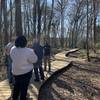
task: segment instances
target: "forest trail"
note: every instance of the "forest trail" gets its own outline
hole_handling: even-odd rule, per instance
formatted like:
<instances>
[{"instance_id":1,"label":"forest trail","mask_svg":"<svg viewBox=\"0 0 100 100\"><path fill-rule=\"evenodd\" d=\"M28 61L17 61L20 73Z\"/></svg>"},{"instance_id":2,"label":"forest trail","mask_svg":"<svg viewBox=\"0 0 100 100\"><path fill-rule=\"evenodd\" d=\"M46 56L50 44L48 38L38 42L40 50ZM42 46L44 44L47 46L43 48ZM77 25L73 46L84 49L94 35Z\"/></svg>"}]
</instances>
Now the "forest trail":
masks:
<instances>
[{"instance_id":1,"label":"forest trail","mask_svg":"<svg viewBox=\"0 0 100 100\"><path fill-rule=\"evenodd\" d=\"M51 63L52 69L51 67L51 72L50 73L46 71L45 73L46 79L51 76L51 74L60 69L64 67L65 66L66 66L72 61L84 61L84 59L82 60L81 58L81 60L78 58L73 58L71 57L69 58L65 56L66 52L67 52L69 51L65 51L61 52L55 55L54 59ZM28 94L31 100L37 100L38 92L40 87L43 82L38 82L40 83L34 82L34 75L33 73L33 77L32 77L28 92ZM0 83L0 100L6 100L10 97L11 93L11 90L8 82L7 79L1 82ZM73 51L72 49L71 51Z\"/></svg>"}]
</instances>

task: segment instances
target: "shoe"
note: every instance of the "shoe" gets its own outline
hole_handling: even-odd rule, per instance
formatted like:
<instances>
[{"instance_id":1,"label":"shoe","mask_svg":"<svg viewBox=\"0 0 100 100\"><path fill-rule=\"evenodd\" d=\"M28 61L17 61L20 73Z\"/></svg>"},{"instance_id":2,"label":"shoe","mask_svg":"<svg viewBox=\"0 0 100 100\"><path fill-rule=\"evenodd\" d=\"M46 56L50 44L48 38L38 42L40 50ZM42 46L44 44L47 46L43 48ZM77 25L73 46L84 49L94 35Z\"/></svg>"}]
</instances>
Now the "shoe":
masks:
<instances>
[{"instance_id":1,"label":"shoe","mask_svg":"<svg viewBox=\"0 0 100 100\"><path fill-rule=\"evenodd\" d=\"M48 71L49 72L51 72L50 68Z\"/></svg>"},{"instance_id":2,"label":"shoe","mask_svg":"<svg viewBox=\"0 0 100 100\"><path fill-rule=\"evenodd\" d=\"M46 79L42 78L40 79L44 81Z\"/></svg>"},{"instance_id":3,"label":"shoe","mask_svg":"<svg viewBox=\"0 0 100 100\"><path fill-rule=\"evenodd\" d=\"M12 100L12 99L11 95L7 100Z\"/></svg>"},{"instance_id":4,"label":"shoe","mask_svg":"<svg viewBox=\"0 0 100 100\"><path fill-rule=\"evenodd\" d=\"M46 71L46 69L43 70Z\"/></svg>"},{"instance_id":5,"label":"shoe","mask_svg":"<svg viewBox=\"0 0 100 100\"><path fill-rule=\"evenodd\" d=\"M14 82L11 80L9 80L9 84L12 84Z\"/></svg>"},{"instance_id":6,"label":"shoe","mask_svg":"<svg viewBox=\"0 0 100 100\"><path fill-rule=\"evenodd\" d=\"M34 79L35 82L39 82L41 80L38 79Z\"/></svg>"},{"instance_id":7,"label":"shoe","mask_svg":"<svg viewBox=\"0 0 100 100\"><path fill-rule=\"evenodd\" d=\"M49 73L51 70L51 68L49 68L48 71Z\"/></svg>"},{"instance_id":8,"label":"shoe","mask_svg":"<svg viewBox=\"0 0 100 100\"><path fill-rule=\"evenodd\" d=\"M44 71L46 71L47 68L44 67Z\"/></svg>"}]
</instances>

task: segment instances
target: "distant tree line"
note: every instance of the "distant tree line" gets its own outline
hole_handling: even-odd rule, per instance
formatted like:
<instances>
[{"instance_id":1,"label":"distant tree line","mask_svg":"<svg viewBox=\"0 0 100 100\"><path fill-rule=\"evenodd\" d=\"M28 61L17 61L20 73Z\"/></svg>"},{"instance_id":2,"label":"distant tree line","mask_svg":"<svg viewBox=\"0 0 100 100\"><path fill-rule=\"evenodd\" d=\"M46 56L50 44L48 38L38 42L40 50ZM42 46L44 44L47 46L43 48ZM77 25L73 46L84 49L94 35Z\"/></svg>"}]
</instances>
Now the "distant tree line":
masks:
<instances>
[{"instance_id":1,"label":"distant tree line","mask_svg":"<svg viewBox=\"0 0 100 100\"><path fill-rule=\"evenodd\" d=\"M44 40L48 40L52 46L52 47L61 48L75 48L77 47L86 49L87 47L87 54L89 57L89 49L92 49L96 54L96 49L100 48L100 9L100 0L51 0L51 2L47 0L0 0L0 46L3 45L5 45L14 37L22 35L22 34L26 36L28 40L33 41L34 38L37 38L40 42L44 42Z\"/></svg>"}]
</instances>

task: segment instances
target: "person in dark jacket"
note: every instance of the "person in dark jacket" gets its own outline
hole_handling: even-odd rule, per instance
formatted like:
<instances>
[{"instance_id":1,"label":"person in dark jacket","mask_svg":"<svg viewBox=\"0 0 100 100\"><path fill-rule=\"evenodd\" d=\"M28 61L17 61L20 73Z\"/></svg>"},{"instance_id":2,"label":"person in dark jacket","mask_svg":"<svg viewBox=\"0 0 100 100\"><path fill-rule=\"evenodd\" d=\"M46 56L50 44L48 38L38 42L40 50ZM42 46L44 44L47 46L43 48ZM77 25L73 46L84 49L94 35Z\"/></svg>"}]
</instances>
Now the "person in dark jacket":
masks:
<instances>
[{"instance_id":1,"label":"person in dark jacket","mask_svg":"<svg viewBox=\"0 0 100 100\"><path fill-rule=\"evenodd\" d=\"M46 71L47 70L47 66L48 66L48 71L51 71L51 63L50 58L51 52L51 48L47 41L45 41L44 50L44 71Z\"/></svg>"},{"instance_id":2,"label":"person in dark jacket","mask_svg":"<svg viewBox=\"0 0 100 100\"><path fill-rule=\"evenodd\" d=\"M41 80L39 79L44 80L44 74L42 66L43 52L43 47L40 45L38 40L35 40L33 44L33 47L34 51L36 54L38 58L38 60L34 65L34 69L35 77L34 81L38 81L37 82Z\"/></svg>"}]
</instances>

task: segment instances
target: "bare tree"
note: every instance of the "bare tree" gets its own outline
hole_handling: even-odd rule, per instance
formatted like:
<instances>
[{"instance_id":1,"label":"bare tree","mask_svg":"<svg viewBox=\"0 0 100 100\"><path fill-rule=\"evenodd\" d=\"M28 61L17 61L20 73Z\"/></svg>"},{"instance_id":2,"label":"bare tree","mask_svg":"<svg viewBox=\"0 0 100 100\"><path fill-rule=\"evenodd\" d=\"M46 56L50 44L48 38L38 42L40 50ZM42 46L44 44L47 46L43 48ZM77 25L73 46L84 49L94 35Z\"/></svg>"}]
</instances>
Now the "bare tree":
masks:
<instances>
[{"instance_id":1,"label":"bare tree","mask_svg":"<svg viewBox=\"0 0 100 100\"><path fill-rule=\"evenodd\" d=\"M3 28L4 36L4 44L6 45L7 44L9 40L7 39L9 39L8 34L8 27L7 14L7 0L3 0L1 1L3 13L4 23L4 30Z\"/></svg>"},{"instance_id":2,"label":"bare tree","mask_svg":"<svg viewBox=\"0 0 100 100\"><path fill-rule=\"evenodd\" d=\"M1 4L1 0L0 2L0 39L1 37L1 31L2 23L1 25L2 19L2 11Z\"/></svg>"},{"instance_id":3,"label":"bare tree","mask_svg":"<svg viewBox=\"0 0 100 100\"><path fill-rule=\"evenodd\" d=\"M36 3L37 5L36 0L34 0L33 9L33 27L34 37L36 37L36 5L37 7Z\"/></svg>"},{"instance_id":4,"label":"bare tree","mask_svg":"<svg viewBox=\"0 0 100 100\"><path fill-rule=\"evenodd\" d=\"M87 35L86 39L87 51L87 57L88 61L90 61L89 52L89 29L88 24L88 20L89 16L88 18L89 11L88 8L89 10L89 4L88 0L87 1Z\"/></svg>"},{"instance_id":5,"label":"bare tree","mask_svg":"<svg viewBox=\"0 0 100 100\"><path fill-rule=\"evenodd\" d=\"M64 47L64 15L66 7L68 0L57 0L57 8L56 9L60 12L61 20L61 36L60 43L61 41L61 46Z\"/></svg>"},{"instance_id":6,"label":"bare tree","mask_svg":"<svg viewBox=\"0 0 100 100\"><path fill-rule=\"evenodd\" d=\"M12 23L13 25L13 19L12 10L13 9L11 9L10 13L10 41L12 38L12 28L13 30L12 26L13 27ZM10 0L10 9L11 7L12 8L12 4L12 0Z\"/></svg>"},{"instance_id":7,"label":"bare tree","mask_svg":"<svg viewBox=\"0 0 100 100\"><path fill-rule=\"evenodd\" d=\"M41 11L40 7L41 9L40 4L40 0L36 0L38 12L38 24L37 28L38 28L36 37L37 37L40 42L41 30Z\"/></svg>"},{"instance_id":8,"label":"bare tree","mask_svg":"<svg viewBox=\"0 0 100 100\"><path fill-rule=\"evenodd\" d=\"M15 0L15 27L16 31L14 32L16 32L16 36L19 36L23 34L22 31L22 21L21 8L21 0Z\"/></svg>"},{"instance_id":9,"label":"bare tree","mask_svg":"<svg viewBox=\"0 0 100 100\"><path fill-rule=\"evenodd\" d=\"M98 0L94 0L92 1L93 3L93 26L92 24L93 28L93 50L95 54L96 52L96 37L97 39L96 35L97 37L96 30L96 25L97 13L97 8L99 8L98 4L99 4Z\"/></svg>"},{"instance_id":10,"label":"bare tree","mask_svg":"<svg viewBox=\"0 0 100 100\"><path fill-rule=\"evenodd\" d=\"M2 5L0 0L0 43L2 43L2 36L1 32L2 26L2 7L1 9Z\"/></svg>"},{"instance_id":11,"label":"bare tree","mask_svg":"<svg viewBox=\"0 0 100 100\"><path fill-rule=\"evenodd\" d=\"M45 2L41 3L41 0L36 0L37 8L38 19L37 17L38 20L37 23L38 21L37 28L37 32L36 37L40 43L41 33L41 22L42 12L44 4L44 3Z\"/></svg>"},{"instance_id":12,"label":"bare tree","mask_svg":"<svg viewBox=\"0 0 100 100\"><path fill-rule=\"evenodd\" d=\"M48 29L47 36L48 41L50 42L50 31L52 22L54 10L54 0L52 0L52 6L50 18L48 25ZM55 30L54 33L55 35Z\"/></svg>"}]
</instances>

